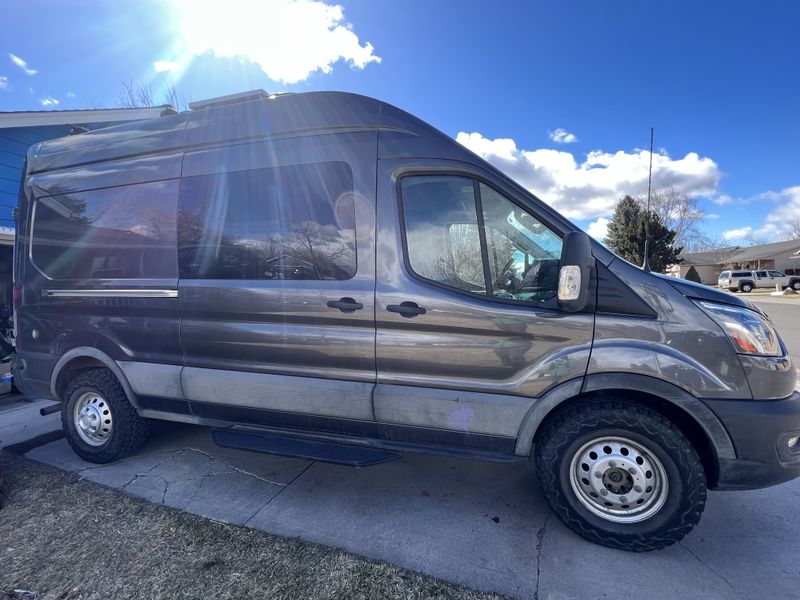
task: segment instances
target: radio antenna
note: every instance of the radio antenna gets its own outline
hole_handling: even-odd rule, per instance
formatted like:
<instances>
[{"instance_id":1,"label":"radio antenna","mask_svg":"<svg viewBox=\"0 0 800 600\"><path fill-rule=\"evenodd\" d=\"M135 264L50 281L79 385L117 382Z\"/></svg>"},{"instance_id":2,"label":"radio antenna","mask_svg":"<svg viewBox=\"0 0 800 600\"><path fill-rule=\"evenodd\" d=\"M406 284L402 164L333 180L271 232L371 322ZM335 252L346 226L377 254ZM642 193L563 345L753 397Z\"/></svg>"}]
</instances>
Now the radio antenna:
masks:
<instances>
[{"instance_id":1,"label":"radio antenna","mask_svg":"<svg viewBox=\"0 0 800 600\"><path fill-rule=\"evenodd\" d=\"M650 272L649 257L650 216L651 192L653 152L653 146L654 130L651 126L650 131L650 150L649 163L648 182L646 208L645 232L644 251L644 258L642 268L646 272Z\"/></svg>"}]
</instances>

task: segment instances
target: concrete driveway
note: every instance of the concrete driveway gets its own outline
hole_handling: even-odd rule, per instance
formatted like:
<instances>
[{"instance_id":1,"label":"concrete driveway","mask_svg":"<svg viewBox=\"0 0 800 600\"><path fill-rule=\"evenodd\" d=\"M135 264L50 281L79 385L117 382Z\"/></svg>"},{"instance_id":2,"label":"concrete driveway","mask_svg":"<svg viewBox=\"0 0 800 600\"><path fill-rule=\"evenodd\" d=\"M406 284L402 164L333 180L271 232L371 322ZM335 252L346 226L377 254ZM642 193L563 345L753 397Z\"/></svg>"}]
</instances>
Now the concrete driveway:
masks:
<instances>
[{"instance_id":1,"label":"concrete driveway","mask_svg":"<svg viewBox=\"0 0 800 600\"><path fill-rule=\"evenodd\" d=\"M634 554L603 548L581 540L552 516L540 494L530 465L509 465L409 454L400 460L363 470L219 448L212 443L210 429L161 423L147 446L134 456L111 465L98 466L79 460L62 439L29 450L27 456L130 494L226 522L334 546L482 590L500 592L516 597L566 599L616 597L666 598L795 598L800 588L800 480L765 490L733 493L711 493L701 524L681 543L658 553ZM800 304L766 308L786 337L800 321ZM791 344L795 359L800 359L799 346Z\"/></svg>"}]
</instances>

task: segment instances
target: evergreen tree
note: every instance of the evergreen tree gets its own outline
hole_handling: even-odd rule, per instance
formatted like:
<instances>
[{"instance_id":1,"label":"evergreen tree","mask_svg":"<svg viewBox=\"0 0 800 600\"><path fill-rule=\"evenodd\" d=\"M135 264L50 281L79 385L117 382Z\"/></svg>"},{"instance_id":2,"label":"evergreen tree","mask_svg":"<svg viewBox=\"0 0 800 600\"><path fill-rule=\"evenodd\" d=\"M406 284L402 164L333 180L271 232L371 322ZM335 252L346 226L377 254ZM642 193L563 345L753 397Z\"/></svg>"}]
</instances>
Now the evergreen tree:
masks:
<instances>
[{"instance_id":1,"label":"evergreen tree","mask_svg":"<svg viewBox=\"0 0 800 600\"><path fill-rule=\"evenodd\" d=\"M691 266L687 272L685 276L686 280L698 283L702 283L701 278L695 266Z\"/></svg>"},{"instance_id":2,"label":"evergreen tree","mask_svg":"<svg viewBox=\"0 0 800 600\"><path fill-rule=\"evenodd\" d=\"M619 203L609 224L605 243L614 253L634 264L639 265L643 264L646 228L649 227L649 263L652 271L662 273L671 265L681 262L680 255L682 247L674 247L676 232L669 229L655 212L651 210L648 217L648 211L629 196L625 196Z\"/></svg>"}]
</instances>

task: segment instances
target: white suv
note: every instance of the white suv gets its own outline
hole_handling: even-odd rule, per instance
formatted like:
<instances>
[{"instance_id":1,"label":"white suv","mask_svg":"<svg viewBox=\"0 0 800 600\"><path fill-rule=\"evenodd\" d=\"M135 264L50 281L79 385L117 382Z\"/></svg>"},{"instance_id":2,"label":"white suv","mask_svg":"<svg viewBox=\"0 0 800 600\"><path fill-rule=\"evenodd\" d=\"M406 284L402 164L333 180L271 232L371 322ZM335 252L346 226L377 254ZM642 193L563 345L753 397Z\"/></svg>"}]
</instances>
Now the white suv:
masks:
<instances>
[{"instance_id":1,"label":"white suv","mask_svg":"<svg viewBox=\"0 0 800 600\"><path fill-rule=\"evenodd\" d=\"M723 271L720 275L718 281L718 286L733 291L749 292L756 288L774 288L779 284L783 290L788 287L800 292L800 276L789 276L781 272L772 270L747 271L743 270L735 271Z\"/></svg>"}]
</instances>

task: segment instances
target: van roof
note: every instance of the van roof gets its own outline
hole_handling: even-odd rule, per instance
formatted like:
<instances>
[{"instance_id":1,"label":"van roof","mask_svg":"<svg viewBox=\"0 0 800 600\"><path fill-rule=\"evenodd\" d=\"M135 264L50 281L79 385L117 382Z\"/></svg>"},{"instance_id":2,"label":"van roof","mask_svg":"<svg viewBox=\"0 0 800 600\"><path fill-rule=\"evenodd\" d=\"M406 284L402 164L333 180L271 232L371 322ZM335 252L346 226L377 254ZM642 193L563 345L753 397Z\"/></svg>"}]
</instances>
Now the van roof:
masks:
<instances>
[{"instance_id":1,"label":"van roof","mask_svg":"<svg viewBox=\"0 0 800 600\"><path fill-rule=\"evenodd\" d=\"M511 188L530 197L529 192L452 138L411 114L377 99L345 92L308 92L299 94L245 95L242 102L211 103L201 108L167 116L124 124L39 143L29 148L27 160L27 175L72 168L107 161L264 139L302 135L368 131L379 131L378 158L430 158L455 160L476 164L493 173ZM543 202L539 201L542 210L565 230L579 230L569 220ZM596 257L599 253L607 265L613 255L598 244L594 244Z\"/></svg>"},{"instance_id":2,"label":"van roof","mask_svg":"<svg viewBox=\"0 0 800 600\"><path fill-rule=\"evenodd\" d=\"M319 134L348 131L381 130L402 135L404 144L387 144L392 155L408 144L414 145L414 138L424 138L427 144L438 138L452 139L408 113L376 99L346 92L307 92L309 93L245 96L241 102L212 103L201 108L159 118L151 118L39 143L31 148L28 154L28 173L32 174L134 156L235 142L308 133ZM460 153L448 143L447 154L467 154L466 148Z\"/></svg>"}]
</instances>

